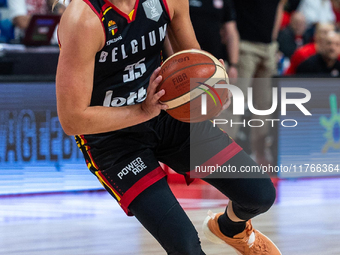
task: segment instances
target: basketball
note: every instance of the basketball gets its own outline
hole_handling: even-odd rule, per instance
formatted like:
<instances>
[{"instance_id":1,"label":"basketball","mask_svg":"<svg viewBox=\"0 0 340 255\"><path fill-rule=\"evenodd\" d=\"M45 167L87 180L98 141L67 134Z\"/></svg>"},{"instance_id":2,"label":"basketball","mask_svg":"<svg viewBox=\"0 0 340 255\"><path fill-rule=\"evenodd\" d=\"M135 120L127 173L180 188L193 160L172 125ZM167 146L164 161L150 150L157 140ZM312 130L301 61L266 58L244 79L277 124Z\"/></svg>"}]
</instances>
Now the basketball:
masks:
<instances>
[{"instance_id":1,"label":"basketball","mask_svg":"<svg viewBox=\"0 0 340 255\"><path fill-rule=\"evenodd\" d=\"M161 103L167 104L169 107L167 111L172 117L183 122L191 122L189 123L201 122L215 117L221 110L228 97L228 89L224 88L215 88L216 83L229 84L228 76L223 65L211 54L202 50L191 49L178 52L167 59L161 66L160 74L163 78L157 90L165 89L165 94L160 99Z\"/></svg>"}]
</instances>

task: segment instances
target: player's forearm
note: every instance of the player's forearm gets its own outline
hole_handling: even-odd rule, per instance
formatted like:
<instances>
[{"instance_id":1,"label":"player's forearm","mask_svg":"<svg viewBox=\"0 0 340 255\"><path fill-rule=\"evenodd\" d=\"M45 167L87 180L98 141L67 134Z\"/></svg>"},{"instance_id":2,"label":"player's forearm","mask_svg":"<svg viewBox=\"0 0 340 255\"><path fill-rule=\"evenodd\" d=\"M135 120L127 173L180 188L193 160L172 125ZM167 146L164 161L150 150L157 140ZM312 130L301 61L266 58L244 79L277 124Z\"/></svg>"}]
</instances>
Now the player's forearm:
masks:
<instances>
[{"instance_id":1,"label":"player's forearm","mask_svg":"<svg viewBox=\"0 0 340 255\"><path fill-rule=\"evenodd\" d=\"M58 111L60 121L65 133L69 135L90 134L102 133L107 132L119 130L128 127L136 125L146 121L150 119L151 117L144 113L142 109L140 104L137 105L121 107L111 107L97 106L87 107L84 111L72 112L68 111L67 114L63 114L62 110Z\"/></svg>"}]
</instances>

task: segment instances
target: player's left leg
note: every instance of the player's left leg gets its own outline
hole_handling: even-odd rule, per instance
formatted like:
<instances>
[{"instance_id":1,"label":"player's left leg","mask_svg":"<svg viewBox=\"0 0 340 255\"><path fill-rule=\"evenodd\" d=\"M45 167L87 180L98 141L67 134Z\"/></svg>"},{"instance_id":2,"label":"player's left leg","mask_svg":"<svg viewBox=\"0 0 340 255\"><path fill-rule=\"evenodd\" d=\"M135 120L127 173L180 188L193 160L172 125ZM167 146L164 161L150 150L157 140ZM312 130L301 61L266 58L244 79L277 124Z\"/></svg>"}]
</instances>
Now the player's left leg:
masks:
<instances>
[{"instance_id":1,"label":"player's left leg","mask_svg":"<svg viewBox=\"0 0 340 255\"><path fill-rule=\"evenodd\" d=\"M211 241L219 243L223 241L232 246L239 254L250 255L254 254L269 255L276 255L281 254L279 250L272 241L257 230L253 228L250 220L258 215L267 211L273 205L275 198L275 189L269 177L261 173L257 173L250 178L212 178L213 176L203 179L214 186L231 200L230 201L224 213L214 214L210 212L203 224L204 233ZM242 150L226 163L237 167L238 169L243 166L257 166L255 162L245 153Z\"/></svg>"},{"instance_id":2,"label":"player's left leg","mask_svg":"<svg viewBox=\"0 0 340 255\"><path fill-rule=\"evenodd\" d=\"M195 178L202 178L216 187L232 201L226 212L214 217L209 218L206 222L211 235L226 242L237 250L239 254L246 255L258 254L265 255L276 255L281 254L277 248L269 239L253 228L249 220L257 215L266 211L270 208L275 199L275 190L269 177L259 172L254 171L250 173L242 172L244 168L261 170L254 161L225 133L219 129L213 126L211 122L198 123L190 125L169 120L167 124L168 133L162 138L164 145L159 147L157 158L179 173L188 174ZM235 172L217 173L210 174L203 171L199 173L195 170L206 169L210 167L232 167L237 170Z\"/></svg>"}]
</instances>

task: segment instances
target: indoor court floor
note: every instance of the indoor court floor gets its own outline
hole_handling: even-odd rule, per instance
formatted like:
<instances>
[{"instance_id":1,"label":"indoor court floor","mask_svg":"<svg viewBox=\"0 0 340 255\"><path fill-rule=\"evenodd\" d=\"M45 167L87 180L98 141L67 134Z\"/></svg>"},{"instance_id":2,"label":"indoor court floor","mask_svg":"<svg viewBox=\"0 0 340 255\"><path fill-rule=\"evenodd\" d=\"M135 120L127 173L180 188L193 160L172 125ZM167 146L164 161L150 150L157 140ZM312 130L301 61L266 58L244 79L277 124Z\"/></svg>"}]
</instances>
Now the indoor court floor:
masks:
<instances>
[{"instance_id":1,"label":"indoor court floor","mask_svg":"<svg viewBox=\"0 0 340 255\"><path fill-rule=\"evenodd\" d=\"M112 198L105 192L83 192L59 194L5 197L0 197L0 255L157 255L166 254L149 233L144 230L134 217L127 217ZM340 178L335 178L320 179L280 180L277 186L277 202L267 213L258 217L253 220L253 225L276 243L284 255L340 255L340 249L339 243L340 237ZM193 184L188 187L176 184L171 186L177 197L196 227L201 238L203 249L207 255L236 255L234 251L225 245L217 245L209 242L202 234L201 225L209 209L215 212L222 211L227 201L212 187L202 184Z\"/></svg>"}]
</instances>

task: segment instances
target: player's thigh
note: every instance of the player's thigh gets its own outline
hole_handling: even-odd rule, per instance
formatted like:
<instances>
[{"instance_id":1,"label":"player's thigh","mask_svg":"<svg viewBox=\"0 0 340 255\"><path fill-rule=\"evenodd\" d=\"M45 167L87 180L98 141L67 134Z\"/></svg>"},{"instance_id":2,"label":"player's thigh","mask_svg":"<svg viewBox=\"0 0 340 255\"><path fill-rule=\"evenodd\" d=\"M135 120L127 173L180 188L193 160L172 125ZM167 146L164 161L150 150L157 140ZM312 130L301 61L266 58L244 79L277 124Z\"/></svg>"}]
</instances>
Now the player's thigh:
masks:
<instances>
[{"instance_id":1,"label":"player's thigh","mask_svg":"<svg viewBox=\"0 0 340 255\"><path fill-rule=\"evenodd\" d=\"M169 147L159 158L159 160L167 165L177 172L183 174L188 172L203 164L213 158L218 158L216 154L223 154L223 157L214 163L223 164L227 154L233 152L233 148L238 145L223 131L210 121L204 121L206 122L192 123L183 126L183 130L179 129L175 130L182 135L184 133L186 138L181 141L180 145L173 147L169 146ZM176 137L171 138L176 140Z\"/></svg>"},{"instance_id":2,"label":"player's thigh","mask_svg":"<svg viewBox=\"0 0 340 255\"><path fill-rule=\"evenodd\" d=\"M166 174L160 166L159 163L151 149L147 149L132 151L126 149L119 160L118 160L110 166L104 169L99 169L92 171L96 176L104 187L117 201L124 211L129 215L132 215L128 208L131 202L141 193L152 184L163 178ZM100 165L106 165L108 164L102 163Z\"/></svg>"}]
</instances>

